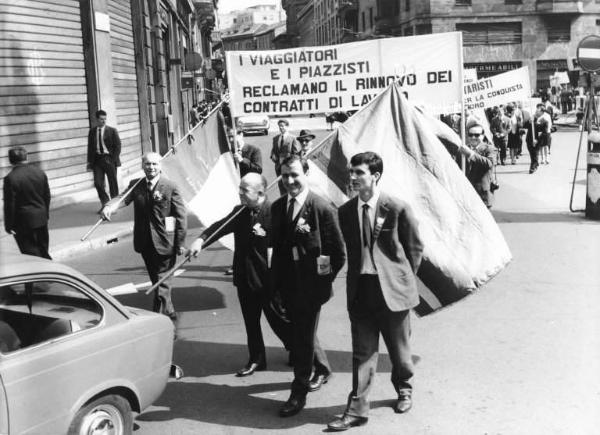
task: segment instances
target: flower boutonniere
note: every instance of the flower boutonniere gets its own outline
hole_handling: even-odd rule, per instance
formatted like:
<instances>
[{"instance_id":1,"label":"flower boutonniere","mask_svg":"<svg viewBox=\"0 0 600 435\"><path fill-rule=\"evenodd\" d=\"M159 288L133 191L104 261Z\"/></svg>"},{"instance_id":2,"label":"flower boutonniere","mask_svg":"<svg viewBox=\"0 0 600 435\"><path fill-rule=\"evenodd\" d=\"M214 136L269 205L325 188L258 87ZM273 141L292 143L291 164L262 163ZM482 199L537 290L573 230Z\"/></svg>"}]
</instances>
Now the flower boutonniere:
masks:
<instances>
[{"instance_id":1,"label":"flower boutonniere","mask_svg":"<svg viewBox=\"0 0 600 435\"><path fill-rule=\"evenodd\" d=\"M376 230L380 230L384 223L385 219L385 218L380 216L376 218L375 229Z\"/></svg>"},{"instance_id":2,"label":"flower boutonniere","mask_svg":"<svg viewBox=\"0 0 600 435\"><path fill-rule=\"evenodd\" d=\"M158 190L155 190L152 196L154 201L161 201L165 198L164 197L163 193Z\"/></svg>"},{"instance_id":3,"label":"flower boutonniere","mask_svg":"<svg viewBox=\"0 0 600 435\"><path fill-rule=\"evenodd\" d=\"M266 232L259 222L258 224L258 222L253 226L252 230L253 234L259 237L264 237L266 236Z\"/></svg>"},{"instance_id":4,"label":"flower boutonniere","mask_svg":"<svg viewBox=\"0 0 600 435\"><path fill-rule=\"evenodd\" d=\"M296 230L298 233L305 234L310 232L311 228L309 224L307 223L303 217L300 217L297 222Z\"/></svg>"}]
</instances>

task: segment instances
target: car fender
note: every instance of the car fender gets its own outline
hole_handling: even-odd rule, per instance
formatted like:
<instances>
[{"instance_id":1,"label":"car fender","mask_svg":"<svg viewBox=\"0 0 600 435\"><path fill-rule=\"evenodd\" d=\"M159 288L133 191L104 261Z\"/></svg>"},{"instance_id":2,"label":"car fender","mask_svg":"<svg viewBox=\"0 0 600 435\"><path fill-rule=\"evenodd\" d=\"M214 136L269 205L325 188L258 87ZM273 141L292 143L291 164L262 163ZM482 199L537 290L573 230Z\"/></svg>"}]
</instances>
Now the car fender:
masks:
<instances>
[{"instance_id":1,"label":"car fender","mask_svg":"<svg viewBox=\"0 0 600 435\"><path fill-rule=\"evenodd\" d=\"M79 400L75 402L70 410L69 417L71 422L75 415L85 404L98 397L108 394L118 394L118 390L123 390L127 391L132 395L129 397L124 397L130 401L133 410L139 412L140 410L140 392L134 383L126 379L112 379L98 384L81 394ZM135 399L135 403L131 403L132 398Z\"/></svg>"}]
</instances>

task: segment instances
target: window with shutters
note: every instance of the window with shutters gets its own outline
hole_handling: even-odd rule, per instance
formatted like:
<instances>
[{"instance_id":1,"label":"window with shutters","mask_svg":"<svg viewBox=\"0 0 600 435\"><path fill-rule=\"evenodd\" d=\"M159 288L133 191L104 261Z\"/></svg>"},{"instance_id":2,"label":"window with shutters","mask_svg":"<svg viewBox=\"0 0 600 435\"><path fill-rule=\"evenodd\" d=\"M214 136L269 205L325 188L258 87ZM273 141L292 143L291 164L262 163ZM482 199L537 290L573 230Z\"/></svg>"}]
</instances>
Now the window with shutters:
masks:
<instances>
[{"instance_id":1,"label":"window with shutters","mask_svg":"<svg viewBox=\"0 0 600 435\"><path fill-rule=\"evenodd\" d=\"M463 32L463 46L489 45L522 44L522 24L519 22L507 22L505 23L456 23L456 30Z\"/></svg>"},{"instance_id":2,"label":"window with shutters","mask_svg":"<svg viewBox=\"0 0 600 435\"><path fill-rule=\"evenodd\" d=\"M569 42L571 39L571 31L570 20L558 20L547 23L547 42L552 43Z\"/></svg>"}]
</instances>

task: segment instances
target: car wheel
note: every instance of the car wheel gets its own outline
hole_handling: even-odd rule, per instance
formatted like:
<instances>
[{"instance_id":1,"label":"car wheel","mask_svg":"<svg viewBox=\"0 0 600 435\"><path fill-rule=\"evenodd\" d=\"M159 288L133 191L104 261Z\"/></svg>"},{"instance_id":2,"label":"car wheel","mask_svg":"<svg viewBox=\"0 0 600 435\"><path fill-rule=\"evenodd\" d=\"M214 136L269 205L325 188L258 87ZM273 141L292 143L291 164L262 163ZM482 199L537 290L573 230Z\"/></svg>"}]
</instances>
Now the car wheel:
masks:
<instances>
[{"instance_id":1,"label":"car wheel","mask_svg":"<svg viewBox=\"0 0 600 435\"><path fill-rule=\"evenodd\" d=\"M264 131L264 135L268 135L269 133L268 129L265 129Z\"/></svg>"},{"instance_id":2,"label":"car wheel","mask_svg":"<svg viewBox=\"0 0 600 435\"><path fill-rule=\"evenodd\" d=\"M116 395L106 395L91 402L80 409L75 416L69 428L68 435L84 435L101 433L105 434L124 435L131 435L133 427L133 417L130 403L123 397Z\"/></svg>"}]
</instances>

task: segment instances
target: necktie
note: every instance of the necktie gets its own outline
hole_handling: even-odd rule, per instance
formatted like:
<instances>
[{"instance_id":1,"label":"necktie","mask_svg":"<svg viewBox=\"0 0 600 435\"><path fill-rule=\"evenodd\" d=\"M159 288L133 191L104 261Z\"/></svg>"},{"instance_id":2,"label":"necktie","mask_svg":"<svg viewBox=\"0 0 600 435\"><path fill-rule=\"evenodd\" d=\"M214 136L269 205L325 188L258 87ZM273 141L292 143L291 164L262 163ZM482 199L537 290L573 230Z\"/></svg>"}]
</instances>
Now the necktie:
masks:
<instances>
[{"instance_id":1,"label":"necktie","mask_svg":"<svg viewBox=\"0 0 600 435\"><path fill-rule=\"evenodd\" d=\"M362 214L362 233L363 243L367 248L372 249L372 230L368 212L369 206L368 204L364 204Z\"/></svg>"},{"instance_id":2,"label":"necktie","mask_svg":"<svg viewBox=\"0 0 600 435\"><path fill-rule=\"evenodd\" d=\"M287 212L287 220L290 225L293 223L293 219L294 205L296 200L293 198L292 197L289 201Z\"/></svg>"},{"instance_id":3,"label":"necktie","mask_svg":"<svg viewBox=\"0 0 600 435\"><path fill-rule=\"evenodd\" d=\"M151 181L147 181L147 188L149 195L152 191L152 183Z\"/></svg>"},{"instance_id":4,"label":"necktie","mask_svg":"<svg viewBox=\"0 0 600 435\"><path fill-rule=\"evenodd\" d=\"M98 128L98 133L97 137L98 145L98 152L99 154L103 154L102 137L102 130L99 126Z\"/></svg>"}]
</instances>

